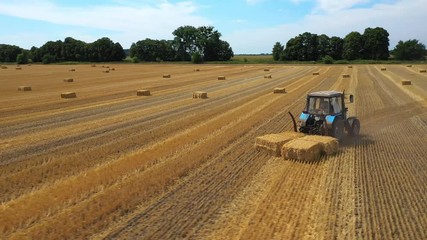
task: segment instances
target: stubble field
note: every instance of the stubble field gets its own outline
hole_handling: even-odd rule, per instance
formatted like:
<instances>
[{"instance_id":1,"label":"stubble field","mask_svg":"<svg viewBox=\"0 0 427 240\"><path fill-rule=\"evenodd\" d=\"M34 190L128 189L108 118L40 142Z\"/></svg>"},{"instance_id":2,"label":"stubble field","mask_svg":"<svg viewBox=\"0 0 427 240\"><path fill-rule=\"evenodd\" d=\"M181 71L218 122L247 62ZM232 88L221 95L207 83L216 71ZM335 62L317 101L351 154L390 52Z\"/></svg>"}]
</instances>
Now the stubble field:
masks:
<instances>
[{"instance_id":1,"label":"stubble field","mask_svg":"<svg viewBox=\"0 0 427 240\"><path fill-rule=\"evenodd\" d=\"M106 65L23 65L19 71L10 65L0 71L0 239L101 239L380 239L427 239L427 74L419 71L427 65L386 65L355 65L351 67L334 65L261 65L109 64L109 73ZM319 161L309 163L276 158L254 148L255 137L293 129L288 111L298 115L304 107L306 94L315 90L344 90L355 95L355 103L348 106L350 115L357 115L361 122L361 137L345 139L336 155L323 156ZM192 99L193 91L206 91L208 99ZM63 92L75 92L78 97L69 99L60 98ZM138 89L150 90L151 96L136 96ZM286 87L286 94L272 94L275 87ZM18 86L31 86L32 91L18 91ZM413 85L402 85L401 80L411 80ZM225 76L227 80L218 80L218 76ZM163 78L163 74L170 74L171 78ZM68 78L73 78L74 82L64 82Z\"/></svg>"}]
</instances>

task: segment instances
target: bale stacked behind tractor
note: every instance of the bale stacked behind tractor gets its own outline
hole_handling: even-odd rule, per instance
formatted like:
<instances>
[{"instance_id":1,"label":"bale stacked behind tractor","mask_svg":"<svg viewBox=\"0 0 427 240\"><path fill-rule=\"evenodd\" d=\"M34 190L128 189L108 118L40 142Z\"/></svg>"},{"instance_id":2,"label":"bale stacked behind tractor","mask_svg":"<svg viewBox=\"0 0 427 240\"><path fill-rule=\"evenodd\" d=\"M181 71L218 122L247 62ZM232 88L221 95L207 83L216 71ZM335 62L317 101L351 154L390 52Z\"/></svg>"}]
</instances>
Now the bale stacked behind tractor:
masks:
<instances>
[{"instance_id":1,"label":"bale stacked behind tractor","mask_svg":"<svg viewBox=\"0 0 427 240\"><path fill-rule=\"evenodd\" d=\"M322 150L322 146L319 142L308 141L300 139L294 139L284 144L282 148L282 155L284 159L291 159L308 161L312 161L317 159L320 157Z\"/></svg>"},{"instance_id":2,"label":"bale stacked behind tractor","mask_svg":"<svg viewBox=\"0 0 427 240\"><path fill-rule=\"evenodd\" d=\"M337 152L339 147L339 143L337 139L329 136L309 135L302 137L301 140L315 142L321 144L322 152L326 153L328 155L333 154Z\"/></svg>"},{"instance_id":3,"label":"bale stacked behind tractor","mask_svg":"<svg viewBox=\"0 0 427 240\"><path fill-rule=\"evenodd\" d=\"M265 149L270 152L271 152L276 156L281 156L281 149L284 144L294 139L301 137L305 136L304 135L303 133L291 132L281 132L283 133L274 134L270 134L262 136L256 138L255 143L256 150L257 149Z\"/></svg>"}]
</instances>

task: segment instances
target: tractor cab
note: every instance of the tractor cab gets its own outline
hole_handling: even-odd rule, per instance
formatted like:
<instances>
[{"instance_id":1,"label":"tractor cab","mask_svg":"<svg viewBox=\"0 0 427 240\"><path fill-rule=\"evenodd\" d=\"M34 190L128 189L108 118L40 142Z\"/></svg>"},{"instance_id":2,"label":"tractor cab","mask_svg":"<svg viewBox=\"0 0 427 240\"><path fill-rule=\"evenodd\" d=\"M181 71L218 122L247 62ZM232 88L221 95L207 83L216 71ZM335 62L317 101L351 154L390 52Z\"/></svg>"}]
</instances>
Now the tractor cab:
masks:
<instances>
[{"instance_id":1,"label":"tractor cab","mask_svg":"<svg viewBox=\"0 0 427 240\"><path fill-rule=\"evenodd\" d=\"M328 135L336 137L340 140L342 139L344 130L351 134L353 133L353 124L354 118L347 119L347 109L345 105L344 92L332 91L320 91L307 94L307 100L305 108L300 116L299 123L299 131L304 133L318 135ZM350 94L350 102L353 102L353 96ZM358 132L358 129L354 129Z\"/></svg>"}]
</instances>

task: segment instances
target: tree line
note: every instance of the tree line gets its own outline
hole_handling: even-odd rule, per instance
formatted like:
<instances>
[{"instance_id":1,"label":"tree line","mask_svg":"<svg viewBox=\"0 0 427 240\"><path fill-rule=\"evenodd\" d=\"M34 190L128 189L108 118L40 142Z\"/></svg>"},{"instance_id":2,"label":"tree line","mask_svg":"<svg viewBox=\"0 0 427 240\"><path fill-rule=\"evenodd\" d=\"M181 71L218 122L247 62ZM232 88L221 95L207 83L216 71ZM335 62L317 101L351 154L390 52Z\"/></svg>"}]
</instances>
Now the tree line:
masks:
<instances>
[{"instance_id":1,"label":"tree line","mask_svg":"<svg viewBox=\"0 0 427 240\"><path fill-rule=\"evenodd\" d=\"M276 42L272 51L273 57L275 61L316 61L324 59L329 61L338 60L354 60L358 59L371 60L386 60L390 58L390 53L398 60L422 60L426 55L425 45L415 40L409 40L405 42L400 41L393 50L389 53L389 33L383 28L378 27L374 28L366 28L363 34L355 31L349 33L343 39L335 36L331 37L324 34L319 35L306 32L290 39L284 47L280 42Z\"/></svg>"},{"instance_id":2,"label":"tree line","mask_svg":"<svg viewBox=\"0 0 427 240\"><path fill-rule=\"evenodd\" d=\"M210 26L195 27L191 26L183 26L178 28L173 32L174 40L161 40L145 39L132 44L129 50L130 57L135 61L191 61L198 63L205 61L226 61L231 59L234 55L232 49L228 43L220 39L221 35L217 30ZM92 43L88 43L68 37L63 41L49 41L39 48L33 46L30 50L26 50L14 45L0 44L0 62L16 62L20 64L24 64L30 62L38 62L49 63L70 61L89 62L98 62L121 61L126 58L126 52L118 42L115 43L107 37L101 38Z\"/></svg>"}]
</instances>

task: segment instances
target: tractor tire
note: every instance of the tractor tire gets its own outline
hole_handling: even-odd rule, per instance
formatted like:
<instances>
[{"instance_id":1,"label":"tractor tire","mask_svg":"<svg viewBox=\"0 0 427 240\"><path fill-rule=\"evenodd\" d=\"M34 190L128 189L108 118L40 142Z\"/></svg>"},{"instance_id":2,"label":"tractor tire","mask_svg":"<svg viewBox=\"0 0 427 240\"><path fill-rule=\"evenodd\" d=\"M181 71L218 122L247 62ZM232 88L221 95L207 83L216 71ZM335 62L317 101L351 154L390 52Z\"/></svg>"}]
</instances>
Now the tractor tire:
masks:
<instances>
[{"instance_id":1,"label":"tractor tire","mask_svg":"<svg viewBox=\"0 0 427 240\"><path fill-rule=\"evenodd\" d=\"M349 135L354 137L359 135L360 131L360 121L358 119L354 119L352 125L351 124L351 129Z\"/></svg>"},{"instance_id":2,"label":"tractor tire","mask_svg":"<svg viewBox=\"0 0 427 240\"><path fill-rule=\"evenodd\" d=\"M338 119L336 119L333 123L330 136L337 138L340 142L343 139L344 135L344 122L342 120Z\"/></svg>"}]
</instances>

